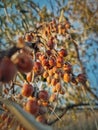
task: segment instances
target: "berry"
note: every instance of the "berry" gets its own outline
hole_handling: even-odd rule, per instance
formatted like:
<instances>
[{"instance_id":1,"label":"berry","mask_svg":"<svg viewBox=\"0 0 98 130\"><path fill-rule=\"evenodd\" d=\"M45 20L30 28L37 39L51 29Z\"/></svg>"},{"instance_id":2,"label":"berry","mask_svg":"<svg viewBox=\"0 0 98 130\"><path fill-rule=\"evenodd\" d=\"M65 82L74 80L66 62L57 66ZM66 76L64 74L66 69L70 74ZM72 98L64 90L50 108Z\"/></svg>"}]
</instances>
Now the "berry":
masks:
<instances>
[{"instance_id":1,"label":"berry","mask_svg":"<svg viewBox=\"0 0 98 130\"><path fill-rule=\"evenodd\" d=\"M26 34L25 39L26 42L32 42L32 38L33 38L30 34Z\"/></svg>"},{"instance_id":2,"label":"berry","mask_svg":"<svg viewBox=\"0 0 98 130\"><path fill-rule=\"evenodd\" d=\"M22 72L27 73L31 71L33 66L32 58L28 55L24 54L26 53L22 53L20 54L19 54L16 61L16 65L19 71Z\"/></svg>"},{"instance_id":3,"label":"berry","mask_svg":"<svg viewBox=\"0 0 98 130\"><path fill-rule=\"evenodd\" d=\"M39 90L38 97L41 101L42 100L47 101L49 97L48 92L45 90L41 90L40 92Z\"/></svg>"},{"instance_id":4,"label":"berry","mask_svg":"<svg viewBox=\"0 0 98 130\"><path fill-rule=\"evenodd\" d=\"M58 68L62 67L63 63L64 62L63 57L59 56L56 58L56 65Z\"/></svg>"},{"instance_id":5,"label":"berry","mask_svg":"<svg viewBox=\"0 0 98 130\"><path fill-rule=\"evenodd\" d=\"M63 78L64 82L69 83L71 81L71 77L69 73L64 73Z\"/></svg>"},{"instance_id":6,"label":"berry","mask_svg":"<svg viewBox=\"0 0 98 130\"><path fill-rule=\"evenodd\" d=\"M0 81L7 83L11 81L14 77L17 71L16 66L14 64L9 58L5 57L4 57L1 62L0 65Z\"/></svg>"},{"instance_id":7,"label":"berry","mask_svg":"<svg viewBox=\"0 0 98 130\"><path fill-rule=\"evenodd\" d=\"M60 83L61 82L58 82L55 87L56 91L59 92L60 92L60 91L62 87Z\"/></svg>"},{"instance_id":8,"label":"berry","mask_svg":"<svg viewBox=\"0 0 98 130\"><path fill-rule=\"evenodd\" d=\"M49 61L49 65L52 67L56 65L56 63L54 58L50 58Z\"/></svg>"},{"instance_id":9,"label":"berry","mask_svg":"<svg viewBox=\"0 0 98 130\"><path fill-rule=\"evenodd\" d=\"M63 70L66 72L71 73L72 71L72 65L68 64L70 63L65 63L63 66Z\"/></svg>"},{"instance_id":10,"label":"berry","mask_svg":"<svg viewBox=\"0 0 98 130\"><path fill-rule=\"evenodd\" d=\"M58 81L59 80L53 77L51 80L51 85L54 86L57 84Z\"/></svg>"},{"instance_id":11,"label":"berry","mask_svg":"<svg viewBox=\"0 0 98 130\"><path fill-rule=\"evenodd\" d=\"M53 102L57 100L57 98L56 94L53 93L50 97L49 100L51 102Z\"/></svg>"},{"instance_id":12,"label":"berry","mask_svg":"<svg viewBox=\"0 0 98 130\"><path fill-rule=\"evenodd\" d=\"M36 61L35 63L34 61L33 69L35 73L41 72L42 70L42 66L40 62Z\"/></svg>"},{"instance_id":13,"label":"berry","mask_svg":"<svg viewBox=\"0 0 98 130\"><path fill-rule=\"evenodd\" d=\"M51 76L48 76L47 79L46 79L48 84L52 83L51 82L51 78L52 80Z\"/></svg>"},{"instance_id":14,"label":"berry","mask_svg":"<svg viewBox=\"0 0 98 130\"><path fill-rule=\"evenodd\" d=\"M26 78L28 82L31 82L32 80L32 72L28 72L30 73L27 73Z\"/></svg>"},{"instance_id":15,"label":"berry","mask_svg":"<svg viewBox=\"0 0 98 130\"><path fill-rule=\"evenodd\" d=\"M66 49L61 49L58 53L60 57L64 57L67 56L67 52Z\"/></svg>"},{"instance_id":16,"label":"berry","mask_svg":"<svg viewBox=\"0 0 98 130\"><path fill-rule=\"evenodd\" d=\"M34 90L33 86L30 84L24 84L21 92L23 96L29 97L30 96L31 96Z\"/></svg>"},{"instance_id":17,"label":"berry","mask_svg":"<svg viewBox=\"0 0 98 130\"><path fill-rule=\"evenodd\" d=\"M46 124L47 122L46 118L42 115L38 115L40 116L37 116L36 120L41 123Z\"/></svg>"},{"instance_id":18,"label":"berry","mask_svg":"<svg viewBox=\"0 0 98 130\"><path fill-rule=\"evenodd\" d=\"M43 76L43 78L47 78L49 75L47 71L44 71Z\"/></svg>"},{"instance_id":19,"label":"berry","mask_svg":"<svg viewBox=\"0 0 98 130\"><path fill-rule=\"evenodd\" d=\"M77 81L81 83L85 83L86 81L86 76L83 74L79 74L76 79Z\"/></svg>"},{"instance_id":20,"label":"berry","mask_svg":"<svg viewBox=\"0 0 98 130\"><path fill-rule=\"evenodd\" d=\"M36 100L28 100L25 106L25 110L30 113L36 116L39 112L39 106Z\"/></svg>"}]
</instances>

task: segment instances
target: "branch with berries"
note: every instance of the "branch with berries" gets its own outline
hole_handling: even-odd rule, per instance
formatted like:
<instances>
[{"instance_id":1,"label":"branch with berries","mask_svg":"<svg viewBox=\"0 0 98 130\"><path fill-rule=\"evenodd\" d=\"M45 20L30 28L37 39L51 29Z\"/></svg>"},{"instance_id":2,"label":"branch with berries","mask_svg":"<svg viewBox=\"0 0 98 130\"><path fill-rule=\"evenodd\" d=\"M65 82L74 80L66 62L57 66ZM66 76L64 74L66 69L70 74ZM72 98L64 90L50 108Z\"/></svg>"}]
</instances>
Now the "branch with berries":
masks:
<instances>
[{"instance_id":1,"label":"branch with berries","mask_svg":"<svg viewBox=\"0 0 98 130\"><path fill-rule=\"evenodd\" d=\"M38 122L41 122L42 124L51 124L53 123L48 123L47 112L51 113L56 111L57 107L57 106L61 106L60 102L61 98L67 103L73 102L74 104L75 105L66 107L64 111L54 122L63 116L66 112L68 110L75 107L79 105L81 106L80 102L83 102L85 105L88 101L89 106L92 107L90 102L94 101L98 100L98 99L97 95L92 92L91 88L87 86L87 79L84 72L77 75L75 75L71 61L70 53L66 46L66 41L74 42L74 44L77 54L77 58L80 62L77 44L76 43L71 37L69 33L70 28L70 24L66 21L60 22L56 20L54 20L48 23L43 23L33 31L27 32L23 37L19 37L16 45L9 49L5 51L1 51L0 56L0 82L5 89L2 91L4 98L10 96L11 100L21 105L25 111L34 116ZM16 90L12 94L10 90L14 87L18 88L18 95ZM8 88L7 85L11 86L13 87ZM77 105L77 101L79 104Z\"/></svg>"}]
</instances>

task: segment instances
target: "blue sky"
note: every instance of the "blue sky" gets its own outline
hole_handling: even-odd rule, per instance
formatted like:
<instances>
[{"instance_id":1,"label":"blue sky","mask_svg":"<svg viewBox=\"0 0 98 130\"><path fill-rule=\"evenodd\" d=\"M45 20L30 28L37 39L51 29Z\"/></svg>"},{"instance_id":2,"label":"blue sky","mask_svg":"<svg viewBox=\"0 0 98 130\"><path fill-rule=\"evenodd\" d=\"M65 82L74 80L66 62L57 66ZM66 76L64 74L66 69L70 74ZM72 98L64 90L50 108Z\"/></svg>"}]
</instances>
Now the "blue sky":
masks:
<instances>
[{"instance_id":1,"label":"blue sky","mask_svg":"<svg viewBox=\"0 0 98 130\"><path fill-rule=\"evenodd\" d=\"M48 0L33 0L35 3L39 3L40 7L47 6L49 8L47 9L51 9L50 5ZM53 1L55 0L51 0Z\"/></svg>"}]
</instances>

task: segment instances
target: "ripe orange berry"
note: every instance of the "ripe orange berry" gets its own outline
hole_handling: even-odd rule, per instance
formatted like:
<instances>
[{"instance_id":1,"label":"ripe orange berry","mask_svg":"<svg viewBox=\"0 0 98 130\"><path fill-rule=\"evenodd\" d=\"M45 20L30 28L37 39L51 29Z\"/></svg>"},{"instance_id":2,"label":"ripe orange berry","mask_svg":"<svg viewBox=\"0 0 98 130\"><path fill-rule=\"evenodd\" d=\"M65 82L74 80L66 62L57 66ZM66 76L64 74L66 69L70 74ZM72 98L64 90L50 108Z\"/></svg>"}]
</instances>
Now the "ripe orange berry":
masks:
<instances>
[{"instance_id":1,"label":"ripe orange berry","mask_svg":"<svg viewBox=\"0 0 98 130\"><path fill-rule=\"evenodd\" d=\"M58 53L60 57L64 57L67 56L67 52L66 49L61 49Z\"/></svg>"},{"instance_id":2,"label":"ripe orange berry","mask_svg":"<svg viewBox=\"0 0 98 130\"><path fill-rule=\"evenodd\" d=\"M9 58L5 57L4 57L1 62L0 65L0 81L5 82L5 83L9 82L13 79L15 75L17 70L15 65L14 64Z\"/></svg>"},{"instance_id":3,"label":"ripe orange berry","mask_svg":"<svg viewBox=\"0 0 98 130\"><path fill-rule=\"evenodd\" d=\"M42 65L45 66L49 67L47 66L49 66L49 61L47 59L43 59L42 61Z\"/></svg>"},{"instance_id":4,"label":"ripe orange berry","mask_svg":"<svg viewBox=\"0 0 98 130\"><path fill-rule=\"evenodd\" d=\"M49 65L52 67L56 65L56 63L54 58L50 58L49 61Z\"/></svg>"},{"instance_id":5,"label":"ripe orange berry","mask_svg":"<svg viewBox=\"0 0 98 130\"><path fill-rule=\"evenodd\" d=\"M57 84L58 80L57 79L53 77L51 80L51 85L54 86Z\"/></svg>"},{"instance_id":6,"label":"ripe orange berry","mask_svg":"<svg viewBox=\"0 0 98 130\"><path fill-rule=\"evenodd\" d=\"M47 71L44 71L43 76L43 78L47 78L49 75Z\"/></svg>"},{"instance_id":7,"label":"ripe orange berry","mask_svg":"<svg viewBox=\"0 0 98 130\"><path fill-rule=\"evenodd\" d=\"M22 91L21 90L22 95L27 97L31 96L34 90L33 86L30 84L26 84L26 82L23 86Z\"/></svg>"},{"instance_id":8,"label":"ripe orange berry","mask_svg":"<svg viewBox=\"0 0 98 130\"><path fill-rule=\"evenodd\" d=\"M47 101L42 101L42 106L47 107L49 104Z\"/></svg>"},{"instance_id":9,"label":"ripe orange berry","mask_svg":"<svg viewBox=\"0 0 98 130\"><path fill-rule=\"evenodd\" d=\"M57 92L56 87L54 85L52 88L52 92L54 93Z\"/></svg>"},{"instance_id":10,"label":"ripe orange berry","mask_svg":"<svg viewBox=\"0 0 98 130\"><path fill-rule=\"evenodd\" d=\"M41 52L36 52L36 59L39 59L39 61L42 55Z\"/></svg>"},{"instance_id":11,"label":"ripe orange berry","mask_svg":"<svg viewBox=\"0 0 98 130\"><path fill-rule=\"evenodd\" d=\"M71 81L71 77L69 73L64 73L63 78L64 82L69 83Z\"/></svg>"},{"instance_id":12,"label":"ripe orange berry","mask_svg":"<svg viewBox=\"0 0 98 130\"><path fill-rule=\"evenodd\" d=\"M49 76L53 76L53 71L54 70L50 69L48 71Z\"/></svg>"},{"instance_id":13,"label":"ripe orange berry","mask_svg":"<svg viewBox=\"0 0 98 130\"><path fill-rule=\"evenodd\" d=\"M32 72L28 72L30 73L27 73L26 78L28 82L31 82L32 80Z\"/></svg>"},{"instance_id":14,"label":"ripe orange berry","mask_svg":"<svg viewBox=\"0 0 98 130\"><path fill-rule=\"evenodd\" d=\"M38 101L32 100L28 100L25 106L25 110L30 113L36 116L39 112L39 106L37 102Z\"/></svg>"},{"instance_id":15,"label":"ripe orange berry","mask_svg":"<svg viewBox=\"0 0 98 130\"><path fill-rule=\"evenodd\" d=\"M56 65L58 68L62 67L63 63L64 62L63 57L58 56L56 60Z\"/></svg>"},{"instance_id":16,"label":"ripe orange berry","mask_svg":"<svg viewBox=\"0 0 98 130\"><path fill-rule=\"evenodd\" d=\"M83 74L79 74L76 79L77 81L81 83L85 83L86 81L86 76Z\"/></svg>"},{"instance_id":17,"label":"ripe orange berry","mask_svg":"<svg viewBox=\"0 0 98 130\"><path fill-rule=\"evenodd\" d=\"M30 96L29 95L28 100L32 100L38 102L37 98L34 96Z\"/></svg>"},{"instance_id":18,"label":"ripe orange berry","mask_svg":"<svg viewBox=\"0 0 98 130\"><path fill-rule=\"evenodd\" d=\"M58 82L55 86L56 91L59 92L60 92L60 91L62 87L60 82Z\"/></svg>"},{"instance_id":19,"label":"ripe orange berry","mask_svg":"<svg viewBox=\"0 0 98 130\"><path fill-rule=\"evenodd\" d=\"M36 120L41 123L46 124L47 122L46 118L42 115L38 115L40 116L37 116Z\"/></svg>"},{"instance_id":20,"label":"ripe orange berry","mask_svg":"<svg viewBox=\"0 0 98 130\"><path fill-rule=\"evenodd\" d=\"M70 24L68 23L66 23L65 26L66 29L69 29L70 28Z\"/></svg>"},{"instance_id":21,"label":"ripe orange berry","mask_svg":"<svg viewBox=\"0 0 98 130\"><path fill-rule=\"evenodd\" d=\"M35 61L37 62L34 62L33 69L35 73L41 72L42 70L42 66L40 62L39 61Z\"/></svg>"},{"instance_id":22,"label":"ripe orange berry","mask_svg":"<svg viewBox=\"0 0 98 130\"><path fill-rule=\"evenodd\" d=\"M45 90L41 90L40 92L39 90L38 97L39 99L43 101L47 101L49 98L48 92Z\"/></svg>"},{"instance_id":23,"label":"ripe orange berry","mask_svg":"<svg viewBox=\"0 0 98 130\"><path fill-rule=\"evenodd\" d=\"M63 57L59 56L58 55L56 59L58 61L56 62L63 63Z\"/></svg>"},{"instance_id":24,"label":"ripe orange berry","mask_svg":"<svg viewBox=\"0 0 98 130\"><path fill-rule=\"evenodd\" d=\"M17 67L20 72L22 72L26 73L31 72L33 65L32 58L28 55L25 54L25 53L21 53L17 56L16 65Z\"/></svg>"},{"instance_id":25,"label":"ripe orange berry","mask_svg":"<svg viewBox=\"0 0 98 130\"><path fill-rule=\"evenodd\" d=\"M49 100L51 102L53 102L57 100L57 98L56 94L53 93L50 97Z\"/></svg>"},{"instance_id":26,"label":"ripe orange berry","mask_svg":"<svg viewBox=\"0 0 98 130\"><path fill-rule=\"evenodd\" d=\"M59 72L57 73L55 73L54 76L55 79L59 79L60 77Z\"/></svg>"},{"instance_id":27,"label":"ripe orange berry","mask_svg":"<svg viewBox=\"0 0 98 130\"><path fill-rule=\"evenodd\" d=\"M51 82L51 78L52 80L51 76L48 76L47 79L46 79L48 84L52 83Z\"/></svg>"},{"instance_id":28,"label":"ripe orange berry","mask_svg":"<svg viewBox=\"0 0 98 130\"><path fill-rule=\"evenodd\" d=\"M63 66L63 70L66 72L71 73L72 71L72 65L68 64L70 63L65 63Z\"/></svg>"},{"instance_id":29,"label":"ripe orange berry","mask_svg":"<svg viewBox=\"0 0 98 130\"><path fill-rule=\"evenodd\" d=\"M42 61L47 59L47 56L43 54L42 54L40 58L41 58L40 61L41 59L41 63Z\"/></svg>"},{"instance_id":30,"label":"ripe orange berry","mask_svg":"<svg viewBox=\"0 0 98 130\"><path fill-rule=\"evenodd\" d=\"M60 23L58 26L58 33L61 34L62 34L62 27Z\"/></svg>"},{"instance_id":31,"label":"ripe orange berry","mask_svg":"<svg viewBox=\"0 0 98 130\"><path fill-rule=\"evenodd\" d=\"M26 42L31 42L33 38L30 34L26 34L25 39Z\"/></svg>"},{"instance_id":32,"label":"ripe orange berry","mask_svg":"<svg viewBox=\"0 0 98 130\"><path fill-rule=\"evenodd\" d=\"M53 69L53 73L56 73L58 70L59 69L55 66L51 69Z\"/></svg>"}]
</instances>

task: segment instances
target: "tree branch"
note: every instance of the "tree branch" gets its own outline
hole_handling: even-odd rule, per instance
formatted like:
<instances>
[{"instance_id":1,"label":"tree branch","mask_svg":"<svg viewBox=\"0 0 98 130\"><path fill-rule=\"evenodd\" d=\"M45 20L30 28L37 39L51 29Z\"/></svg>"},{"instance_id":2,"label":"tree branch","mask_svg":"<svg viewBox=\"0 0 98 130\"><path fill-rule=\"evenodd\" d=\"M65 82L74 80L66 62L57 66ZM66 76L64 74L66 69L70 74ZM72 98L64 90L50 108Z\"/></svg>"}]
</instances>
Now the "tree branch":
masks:
<instances>
[{"instance_id":1,"label":"tree branch","mask_svg":"<svg viewBox=\"0 0 98 130\"><path fill-rule=\"evenodd\" d=\"M77 43L74 39L71 38L71 39L73 43L77 54L77 58L80 64L80 68L81 66L82 73L86 75L85 69L79 55L79 53L78 49L79 51ZM98 96L95 94L94 93L87 85L86 83L84 84L83 84L85 89L97 100L98 100Z\"/></svg>"},{"instance_id":2,"label":"tree branch","mask_svg":"<svg viewBox=\"0 0 98 130\"><path fill-rule=\"evenodd\" d=\"M1 59L5 56L10 57L16 52L21 49L15 46L12 47L10 49L2 51L0 51L0 59Z\"/></svg>"},{"instance_id":3,"label":"tree branch","mask_svg":"<svg viewBox=\"0 0 98 130\"><path fill-rule=\"evenodd\" d=\"M51 125L58 121L60 117L61 118L62 118L68 110L78 107L87 106L89 106L89 103L81 103L77 104L74 104L66 106L66 108L61 109L64 111L59 115L58 116L59 118L57 118L50 122L48 122L48 125ZM98 103L96 103L95 106L98 106Z\"/></svg>"},{"instance_id":4,"label":"tree branch","mask_svg":"<svg viewBox=\"0 0 98 130\"><path fill-rule=\"evenodd\" d=\"M6 105L6 106L10 111L17 119L19 122L20 120L20 122L26 129L31 130L52 130L52 128L46 125L44 125L40 123L37 122L32 115L24 111L19 105L14 102L11 102L13 101L6 99L2 99L4 98L0 97L0 101Z\"/></svg>"}]
</instances>

